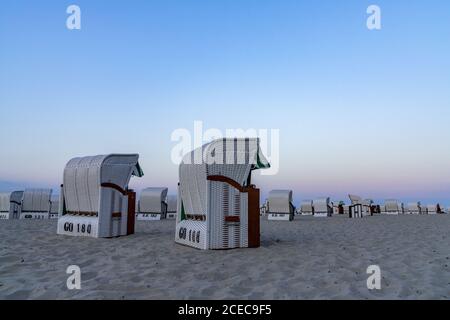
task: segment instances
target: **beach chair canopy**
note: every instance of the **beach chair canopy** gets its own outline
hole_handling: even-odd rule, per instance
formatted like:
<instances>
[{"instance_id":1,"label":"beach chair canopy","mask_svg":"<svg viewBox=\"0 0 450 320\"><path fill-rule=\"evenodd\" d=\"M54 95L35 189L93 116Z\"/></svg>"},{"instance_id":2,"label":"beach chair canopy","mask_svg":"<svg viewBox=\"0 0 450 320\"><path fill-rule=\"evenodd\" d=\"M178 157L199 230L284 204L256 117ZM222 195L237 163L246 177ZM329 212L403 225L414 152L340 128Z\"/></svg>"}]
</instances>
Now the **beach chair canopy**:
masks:
<instances>
[{"instance_id":1,"label":"beach chair canopy","mask_svg":"<svg viewBox=\"0 0 450 320\"><path fill-rule=\"evenodd\" d=\"M99 209L100 188L102 184L107 184L119 192L123 192L128 189L128 184L132 175L139 177L143 176L142 170L138 162L139 154L111 154L109 155L102 155L72 158L67 164L64 170L64 182L63 186L65 202L67 212L86 213L98 213Z\"/></svg>"},{"instance_id":2,"label":"beach chair canopy","mask_svg":"<svg viewBox=\"0 0 450 320\"><path fill-rule=\"evenodd\" d=\"M230 180L242 187L250 186L251 182L251 174L253 170L270 167L259 146L259 139L255 138L248 139L228 138L213 141L202 146L185 155L179 168L180 186L180 190L182 202L182 209L186 214L193 215L207 215L207 211L208 191L207 193L208 178L215 176L219 176Z\"/></svg>"},{"instance_id":3,"label":"beach chair canopy","mask_svg":"<svg viewBox=\"0 0 450 320\"><path fill-rule=\"evenodd\" d=\"M177 196L175 195L169 195L167 199L168 207L167 211L171 213L176 212L177 212Z\"/></svg>"},{"instance_id":4,"label":"beach chair canopy","mask_svg":"<svg viewBox=\"0 0 450 320\"><path fill-rule=\"evenodd\" d=\"M292 190L272 190L269 194L268 200L269 210L272 213L288 213L290 212L293 199L293 194Z\"/></svg>"},{"instance_id":5,"label":"beach chair canopy","mask_svg":"<svg viewBox=\"0 0 450 320\"><path fill-rule=\"evenodd\" d=\"M22 205L22 212L50 212L51 199L52 189L27 189L23 192Z\"/></svg>"},{"instance_id":6,"label":"beach chair canopy","mask_svg":"<svg viewBox=\"0 0 450 320\"><path fill-rule=\"evenodd\" d=\"M163 187L161 188L147 188L142 191L140 196L139 207L139 212L144 213L162 213L162 203L167 203L167 198L168 188Z\"/></svg>"}]
</instances>

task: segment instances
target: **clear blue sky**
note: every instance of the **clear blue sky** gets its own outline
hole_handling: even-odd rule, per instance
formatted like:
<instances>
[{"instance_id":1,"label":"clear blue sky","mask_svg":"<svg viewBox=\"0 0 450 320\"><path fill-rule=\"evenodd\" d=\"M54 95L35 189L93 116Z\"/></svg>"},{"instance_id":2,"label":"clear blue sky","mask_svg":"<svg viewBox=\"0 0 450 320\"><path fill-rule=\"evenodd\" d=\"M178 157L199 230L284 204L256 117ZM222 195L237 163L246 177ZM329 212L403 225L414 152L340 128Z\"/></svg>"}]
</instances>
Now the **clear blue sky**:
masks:
<instances>
[{"instance_id":1,"label":"clear blue sky","mask_svg":"<svg viewBox=\"0 0 450 320\"><path fill-rule=\"evenodd\" d=\"M319 0L299 1L252 0L68 1L37 1L5 0L0 5L0 150L0 191L26 186L59 186L64 166L71 157L116 152L138 152L146 177L132 182L134 188L167 185L174 194L178 176L177 167L170 161L170 152L175 143L170 140L171 133L178 128L193 129L194 120L203 120L205 128L231 128L280 129L280 174L268 177L256 175L255 180L265 194L272 188L294 188L296 200L326 196L343 200L349 192L376 199L399 198L405 202L416 199L426 203L436 201L450 206L450 0L382 0ZM380 5L382 12L382 31L369 31L366 27L366 9L371 4ZM82 30L72 32L66 28L66 8L71 4L80 5Z\"/></svg>"}]
</instances>

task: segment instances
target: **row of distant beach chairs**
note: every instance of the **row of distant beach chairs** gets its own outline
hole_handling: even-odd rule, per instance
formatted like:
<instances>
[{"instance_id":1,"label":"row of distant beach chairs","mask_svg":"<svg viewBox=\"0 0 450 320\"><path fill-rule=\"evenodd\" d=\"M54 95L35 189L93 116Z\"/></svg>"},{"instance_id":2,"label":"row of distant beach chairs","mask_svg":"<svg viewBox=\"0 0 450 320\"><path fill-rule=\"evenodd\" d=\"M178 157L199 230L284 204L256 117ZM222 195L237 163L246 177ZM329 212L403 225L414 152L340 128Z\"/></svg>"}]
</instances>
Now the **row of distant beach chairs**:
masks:
<instances>
[{"instance_id":1,"label":"row of distant beach chairs","mask_svg":"<svg viewBox=\"0 0 450 320\"><path fill-rule=\"evenodd\" d=\"M269 168L270 165L261 150L259 138L226 138L212 141L186 154L179 166L179 176L176 199L167 196L168 188L149 188L142 191L138 201L135 191L128 186L132 176L141 178L144 174L139 162L139 154L113 154L77 157L69 160L64 169L59 197L52 197L52 189L32 189L1 195L1 216L10 219L18 218L33 219L58 218L56 231L58 235L66 236L100 238L114 238L135 234L135 220L158 220L166 218L175 218L174 229L174 240L177 244L203 250L219 250L241 248L260 248L260 229L261 213L266 214L269 220L292 220L296 212L303 214L311 214L317 217L328 217L335 212L344 214L347 210L350 217L362 217L382 211L380 207L374 205L371 201L352 196L350 205L339 204L335 206L327 199L303 202L297 211L292 203L292 191L275 190L271 192L268 200L261 210L260 203L260 191L252 182L252 171ZM405 212L401 204L396 201L387 201L383 210L388 213L399 214ZM412 211L424 213L418 203ZM430 214L434 212L432 208L426 212Z\"/></svg>"},{"instance_id":2,"label":"row of distant beach chairs","mask_svg":"<svg viewBox=\"0 0 450 320\"><path fill-rule=\"evenodd\" d=\"M297 209L293 204L293 190L274 190L269 193L269 197L261 208L261 216L267 216L269 220L277 220L292 221L296 215L323 217L330 217L334 215L344 215L353 218L361 218L365 216L372 216L376 214L386 214L390 215L411 214L415 215L424 214L444 214L450 211L449 207L447 211L438 204L432 205L423 205L419 202L408 203L406 206L397 200L391 199L385 201L384 205L375 204L373 200L369 199L364 199L356 195L349 195L350 204L346 205L343 201L337 202L333 202L328 198L323 198L315 200L303 200Z\"/></svg>"},{"instance_id":3,"label":"row of distant beach chairs","mask_svg":"<svg viewBox=\"0 0 450 320\"><path fill-rule=\"evenodd\" d=\"M260 210L261 216L267 216L269 220L287 220L292 221L296 215L322 217L330 217L334 215L343 215L353 218L383 214L397 215L402 214L444 214L450 211L441 208L440 204L430 205L423 205L419 202L408 203L406 206L397 200L386 200L384 205L378 205L369 199L364 199L355 195L349 195L351 204L347 205L343 202L332 202L329 197L313 200L303 200L297 209L293 204L293 190L273 190ZM0 219L9 219L28 218L47 219L58 218L60 200L58 195L52 195L52 189L28 189L24 191L16 191L8 193L0 193ZM166 219L175 219L177 210L177 195L168 195L168 187L154 187L143 189L136 205L136 220L143 220L154 221Z\"/></svg>"}]
</instances>

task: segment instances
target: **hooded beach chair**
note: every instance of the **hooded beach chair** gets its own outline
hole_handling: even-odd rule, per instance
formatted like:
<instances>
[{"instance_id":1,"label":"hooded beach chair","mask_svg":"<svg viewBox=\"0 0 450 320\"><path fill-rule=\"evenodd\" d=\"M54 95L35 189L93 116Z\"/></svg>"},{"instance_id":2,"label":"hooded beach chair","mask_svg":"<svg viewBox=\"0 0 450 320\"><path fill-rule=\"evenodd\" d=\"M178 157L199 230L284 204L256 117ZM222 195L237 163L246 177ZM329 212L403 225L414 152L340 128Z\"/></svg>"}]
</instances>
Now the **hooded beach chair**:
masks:
<instances>
[{"instance_id":1,"label":"hooded beach chair","mask_svg":"<svg viewBox=\"0 0 450 320\"><path fill-rule=\"evenodd\" d=\"M58 221L57 233L61 235L82 236L97 238L110 238L134 234L136 195L133 190L128 189L128 185L132 176L142 177L143 173L138 162L139 154L111 154L105 155L81 157L70 160L64 170L64 182L61 188L61 214Z\"/></svg>"},{"instance_id":2,"label":"hooded beach chair","mask_svg":"<svg viewBox=\"0 0 450 320\"><path fill-rule=\"evenodd\" d=\"M421 203L419 202L410 202L412 203L408 203L406 208L405 213L409 214L418 215L421 213Z\"/></svg>"},{"instance_id":3,"label":"hooded beach chair","mask_svg":"<svg viewBox=\"0 0 450 320\"><path fill-rule=\"evenodd\" d=\"M330 198L320 198L322 199L317 199L313 201L314 215L314 217L331 217L332 215L332 209L330 201Z\"/></svg>"},{"instance_id":4,"label":"hooded beach chair","mask_svg":"<svg viewBox=\"0 0 450 320\"><path fill-rule=\"evenodd\" d=\"M21 212L22 205L23 191L13 191L15 192L0 193L0 219L19 219Z\"/></svg>"},{"instance_id":5,"label":"hooded beach chair","mask_svg":"<svg viewBox=\"0 0 450 320\"><path fill-rule=\"evenodd\" d=\"M179 168L178 207L175 238L176 243L183 245L205 250L243 248L254 248L260 246L260 191L251 182L252 171L259 169L268 168L268 163L261 151L258 139L227 139L214 140L184 156Z\"/></svg>"},{"instance_id":6,"label":"hooded beach chair","mask_svg":"<svg viewBox=\"0 0 450 320\"><path fill-rule=\"evenodd\" d=\"M393 199L389 199L385 201L385 206L384 204L385 209L384 213L390 215L396 215L403 214L403 204L398 201L398 200Z\"/></svg>"},{"instance_id":7,"label":"hooded beach chair","mask_svg":"<svg viewBox=\"0 0 450 320\"><path fill-rule=\"evenodd\" d=\"M269 194L268 202L267 205L268 205L266 214L268 215L268 220L289 221L293 221L295 212L295 208L292 203L293 199L293 194L292 190L272 190Z\"/></svg>"},{"instance_id":8,"label":"hooded beach chair","mask_svg":"<svg viewBox=\"0 0 450 320\"><path fill-rule=\"evenodd\" d=\"M313 201L311 200L303 200L300 205L300 207L298 213L302 215L308 216L312 216L314 214Z\"/></svg>"},{"instance_id":9,"label":"hooded beach chair","mask_svg":"<svg viewBox=\"0 0 450 320\"><path fill-rule=\"evenodd\" d=\"M167 215L168 207L167 198L168 188L163 187L161 188L147 188L141 191L138 208L137 220L143 220L154 221L159 220L166 219Z\"/></svg>"},{"instance_id":10,"label":"hooded beach chair","mask_svg":"<svg viewBox=\"0 0 450 320\"><path fill-rule=\"evenodd\" d=\"M50 215L50 211L52 190L50 189L27 189L23 192L21 212L20 215L20 219L49 219Z\"/></svg>"}]
</instances>

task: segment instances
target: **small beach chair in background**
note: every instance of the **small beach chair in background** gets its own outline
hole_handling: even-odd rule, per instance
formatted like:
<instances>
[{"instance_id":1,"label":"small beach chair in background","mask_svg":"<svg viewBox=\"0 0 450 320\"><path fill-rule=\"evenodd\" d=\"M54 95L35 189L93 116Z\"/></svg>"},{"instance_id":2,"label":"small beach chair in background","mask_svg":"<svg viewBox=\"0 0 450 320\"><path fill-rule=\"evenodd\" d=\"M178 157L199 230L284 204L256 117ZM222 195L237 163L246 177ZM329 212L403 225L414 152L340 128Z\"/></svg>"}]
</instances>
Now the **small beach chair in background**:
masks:
<instances>
[{"instance_id":1,"label":"small beach chair in background","mask_svg":"<svg viewBox=\"0 0 450 320\"><path fill-rule=\"evenodd\" d=\"M427 214L430 215L434 215L438 214L438 210L437 205L430 204L432 205L427 205Z\"/></svg>"},{"instance_id":2,"label":"small beach chair in background","mask_svg":"<svg viewBox=\"0 0 450 320\"><path fill-rule=\"evenodd\" d=\"M269 194L267 212L268 220L290 221L294 221L295 208L293 204L293 190L272 190Z\"/></svg>"},{"instance_id":3,"label":"small beach chair in background","mask_svg":"<svg viewBox=\"0 0 450 320\"><path fill-rule=\"evenodd\" d=\"M15 192L0 193L0 219L19 219L21 212L22 205L23 191L13 191Z\"/></svg>"},{"instance_id":4,"label":"small beach chair in background","mask_svg":"<svg viewBox=\"0 0 450 320\"><path fill-rule=\"evenodd\" d=\"M58 221L57 233L61 235L80 236L99 238L110 238L134 234L136 207L136 193L128 187L131 176L142 177L143 173L138 161L139 154L111 154L73 158L67 163L64 170L63 183L61 187L60 214Z\"/></svg>"},{"instance_id":5,"label":"small beach chair in background","mask_svg":"<svg viewBox=\"0 0 450 320\"><path fill-rule=\"evenodd\" d=\"M412 203L408 203L406 208L405 213L410 214L417 215L421 213L421 203L419 202L410 202Z\"/></svg>"},{"instance_id":6,"label":"small beach chair in background","mask_svg":"<svg viewBox=\"0 0 450 320\"><path fill-rule=\"evenodd\" d=\"M343 201L335 201L337 202L332 202L333 214L334 215L338 216L339 215L344 215L344 210L345 202Z\"/></svg>"},{"instance_id":7,"label":"small beach chair in background","mask_svg":"<svg viewBox=\"0 0 450 320\"><path fill-rule=\"evenodd\" d=\"M259 139L255 138L245 139L235 138L227 138L215 140L187 154L183 159L179 167L178 206L175 234L175 242L179 244L205 250L215 250L241 248L255 248L260 246L260 191L252 184L251 177L253 171L271 167L261 151Z\"/></svg>"},{"instance_id":8,"label":"small beach chair in background","mask_svg":"<svg viewBox=\"0 0 450 320\"><path fill-rule=\"evenodd\" d=\"M311 216L314 214L313 201L311 200L304 200L302 201L301 202L300 207L298 211L299 214L302 215L307 216Z\"/></svg>"},{"instance_id":9,"label":"small beach chair in background","mask_svg":"<svg viewBox=\"0 0 450 320\"><path fill-rule=\"evenodd\" d=\"M138 207L137 220L158 221L167 218L168 205L167 200L168 188L164 187L150 187L142 190L139 198Z\"/></svg>"},{"instance_id":10,"label":"small beach chair in background","mask_svg":"<svg viewBox=\"0 0 450 320\"><path fill-rule=\"evenodd\" d=\"M314 215L314 217L331 217L333 212L330 201L330 198L323 198L319 199L313 200Z\"/></svg>"},{"instance_id":11,"label":"small beach chair in background","mask_svg":"<svg viewBox=\"0 0 450 320\"><path fill-rule=\"evenodd\" d=\"M21 210L20 219L50 219L50 213L52 189L26 189L23 193L22 202L22 206Z\"/></svg>"},{"instance_id":12,"label":"small beach chair in background","mask_svg":"<svg viewBox=\"0 0 450 320\"><path fill-rule=\"evenodd\" d=\"M389 200L385 200L385 206L384 204L385 209L384 213L390 215L397 215L402 214L404 213L403 208L403 204L398 201L399 200L391 199L387 199Z\"/></svg>"},{"instance_id":13,"label":"small beach chair in background","mask_svg":"<svg viewBox=\"0 0 450 320\"><path fill-rule=\"evenodd\" d=\"M349 207L349 217L352 218L361 218L365 216L369 216L373 215L373 211L372 204L373 206L373 201L369 199L365 199L363 200L360 196L348 194L351 201L351 205Z\"/></svg>"}]
</instances>

